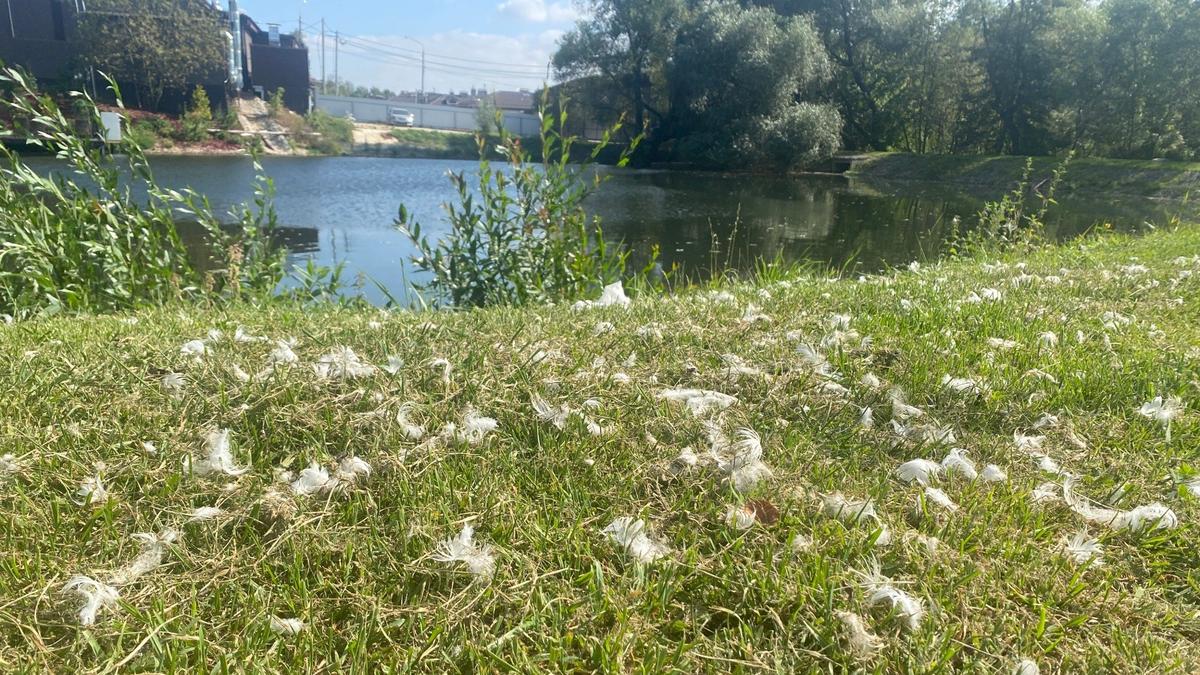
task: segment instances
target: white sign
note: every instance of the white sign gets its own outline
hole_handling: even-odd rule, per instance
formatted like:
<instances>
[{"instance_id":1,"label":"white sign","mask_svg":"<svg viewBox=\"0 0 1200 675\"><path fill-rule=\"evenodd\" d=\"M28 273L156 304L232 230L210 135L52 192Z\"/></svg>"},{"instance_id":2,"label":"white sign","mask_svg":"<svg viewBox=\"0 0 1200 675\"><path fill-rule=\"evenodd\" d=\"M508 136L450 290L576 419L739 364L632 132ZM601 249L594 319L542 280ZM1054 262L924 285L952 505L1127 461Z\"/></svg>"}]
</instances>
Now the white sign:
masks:
<instances>
[{"instance_id":1,"label":"white sign","mask_svg":"<svg viewBox=\"0 0 1200 675\"><path fill-rule=\"evenodd\" d=\"M122 139L121 118L119 114L115 112L100 112L100 119L101 129L105 143L119 143Z\"/></svg>"}]
</instances>

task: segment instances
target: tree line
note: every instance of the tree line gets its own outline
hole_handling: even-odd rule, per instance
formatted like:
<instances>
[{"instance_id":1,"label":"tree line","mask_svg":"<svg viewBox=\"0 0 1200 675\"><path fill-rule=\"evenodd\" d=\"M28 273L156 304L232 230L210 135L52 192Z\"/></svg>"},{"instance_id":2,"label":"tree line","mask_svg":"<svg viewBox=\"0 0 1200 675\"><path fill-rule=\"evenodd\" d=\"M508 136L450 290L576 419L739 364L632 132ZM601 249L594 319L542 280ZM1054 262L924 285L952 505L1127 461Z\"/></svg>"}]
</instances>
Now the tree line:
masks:
<instances>
[{"instance_id":1,"label":"tree line","mask_svg":"<svg viewBox=\"0 0 1200 675\"><path fill-rule=\"evenodd\" d=\"M839 149L946 153L1048 155L1072 150L1083 155L1139 159L1200 159L1200 2L1186 0L589 0L589 13L563 39L553 61L566 94L600 123L624 116L646 135L643 158L732 167L805 164Z\"/></svg>"}]
</instances>

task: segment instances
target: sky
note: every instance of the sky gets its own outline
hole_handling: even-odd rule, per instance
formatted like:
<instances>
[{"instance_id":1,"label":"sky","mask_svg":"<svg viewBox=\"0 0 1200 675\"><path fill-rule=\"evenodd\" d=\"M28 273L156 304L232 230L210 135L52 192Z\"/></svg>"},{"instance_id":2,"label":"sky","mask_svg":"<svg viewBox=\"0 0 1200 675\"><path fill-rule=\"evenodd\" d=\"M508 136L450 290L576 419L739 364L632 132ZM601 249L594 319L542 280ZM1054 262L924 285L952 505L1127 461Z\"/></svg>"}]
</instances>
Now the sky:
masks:
<instances>
[{"instance_id":1,"label":"sky","mask_svg":"<svg viewBox=\"0 0 1200 675\"><path fill-rule=\"evenodd\" d=\"M582 11L575 0L239 0L239 8L262 26L277 22L286 33L294 31L302 17L305 38L310 50L310 70L315 80L321 77L320 23L326 21L325 77L332 81L335 74L334 31L343 36L338 48L338 73L341 79L367 86L412 91L421 89L421 44L425 51L425 90L429 92L465 91L477 86L490 90L537 89L542 86L558 39L573 26Z\"/></svg>"}]
</instances>

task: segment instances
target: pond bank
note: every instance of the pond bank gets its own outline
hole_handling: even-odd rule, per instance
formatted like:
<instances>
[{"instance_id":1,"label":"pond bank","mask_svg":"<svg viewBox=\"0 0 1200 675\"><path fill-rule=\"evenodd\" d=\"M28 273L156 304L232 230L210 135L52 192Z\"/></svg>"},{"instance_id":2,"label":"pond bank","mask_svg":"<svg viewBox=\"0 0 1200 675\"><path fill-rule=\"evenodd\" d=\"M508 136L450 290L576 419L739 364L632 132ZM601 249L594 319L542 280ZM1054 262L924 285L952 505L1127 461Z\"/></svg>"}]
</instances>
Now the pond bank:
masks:
<instances>
[{"instance_id":1,"label":"pond bank","mask_svg":"<svg viewBox=\"0 0 1200 675\"><path fill-rule=\"evenodd\" d=\"M949 262L859 279L777 278L578 312L564 306L437 313L387 313L319 307L170 307L125 317L54 318L0 327L3 499L8 550L37 565L9 565L0 576L9 660L51 671L214 669L233 661L284 672L323 662L387 670L702 671L750 659L764 670L804 671L819 659L829 671L1008 671L1027 658L1047 672L1195 672L1200 666L1196 631L1200 482L1193 481L1200 401L1200 228L1186 227L1140 237L1108 236L1015 256ZM903 461L958 457L929 490L896 478ZM1155 515L1130 533L1085 500L1110 496L1114 515L1157 503ZM1182 410L1168 426L1138 413L1155 396L1179 396ZM89 589L99 617L84 630L78 612ZM730 452L761 445L763 466ZM94 576L69 593L63 586L76 574ZM965 477L967 461L982 473L990 479ZM1062 471L1079 477L1066 491Z\"/></svg>"},{"instance_id":2,"label":"pond bank","mask_svg":"<svg viewBox=\"0 0 1200 675\"><path fill-rule=\"evenodd\" d=\"M1193 193L1200 193L1200 163L1089 158L1076 158L1071 161L1059 193L1087 193L1131 196L1169 200L1181 200ZM873 179L947 183L969 186L991 187L1002 186L1015 187L1025 167L1026 158L1017 156L922 155L903 153L866 153L854 155L847 171L849 175ZM1048 179L1062 159L1053 157L1034 157L1031 183L1036 185Z\"/></svg>"}]
</instances>

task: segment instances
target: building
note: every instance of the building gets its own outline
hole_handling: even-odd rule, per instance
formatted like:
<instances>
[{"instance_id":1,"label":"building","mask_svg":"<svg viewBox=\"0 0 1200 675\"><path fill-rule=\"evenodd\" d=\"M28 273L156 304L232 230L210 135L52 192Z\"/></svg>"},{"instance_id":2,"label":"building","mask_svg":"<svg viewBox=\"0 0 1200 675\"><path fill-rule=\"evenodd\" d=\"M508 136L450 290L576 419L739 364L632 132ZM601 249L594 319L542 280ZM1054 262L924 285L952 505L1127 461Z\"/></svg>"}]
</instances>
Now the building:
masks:
<instances>
[{"instance_id":1,"label":"building","mask_svg":"<svg viewBox=\"0 0 1200 675\"><path fill-rule=\"evenodd\" d=\"M5 6L0 13L0 60L6 64L20 66L39 80L70 80L75 74L72 70L74 53L69 47L69 36L73 34L75 12L79 9L75 0L5 0Z\"/></svg>"},{"instance_id":2,"label":"building","mask_svg":"<svg viewBox=\"0 0 1200 675\"><path fill-rule=\"evenodd\" d=\"M242 65L242 89L256 93L266 99L277 89L283 88L285 107L304 115L309 111L310 99L310 80L308 50L297 35L280 34L278 25L269 25L265 31L248 15L242 14L240 18Z\"/></svg>"},{"instance_id":3,"label":"building","mask_svg":"<svg viewBox=\"0 0 1200 675\"><path fill-rule=\"evenodd\" d=\"M177 90L165 91L153 107L163 112L181 112L196 85L205 88L215 108L224 108L229 97L245 92L256 92L266 97L279 88L284 89L284 104L300 114L308 113L310 103L308 50L298 36L281 34L275 25L264 30L250 17L238 11L236 0L229 0L227 11L199 0L175 0L195 12L209 12L220 19L212 24L222 44L228 46L228 58L218 59L202 68L203 74ZM93 87L91 70L84 63L78 27L81 18L90 11L85 0L4 0L0 12L0 60L9 65L21 66L41 82L65 88ZM122 13L98 10L93 2L92 13L104 15L106 21L123 21ZM119 81L128 103L137 104L128 95L135 87ZM99 83L95 93L103 98L103 83Z\"/></svg>"}]
</instances>

